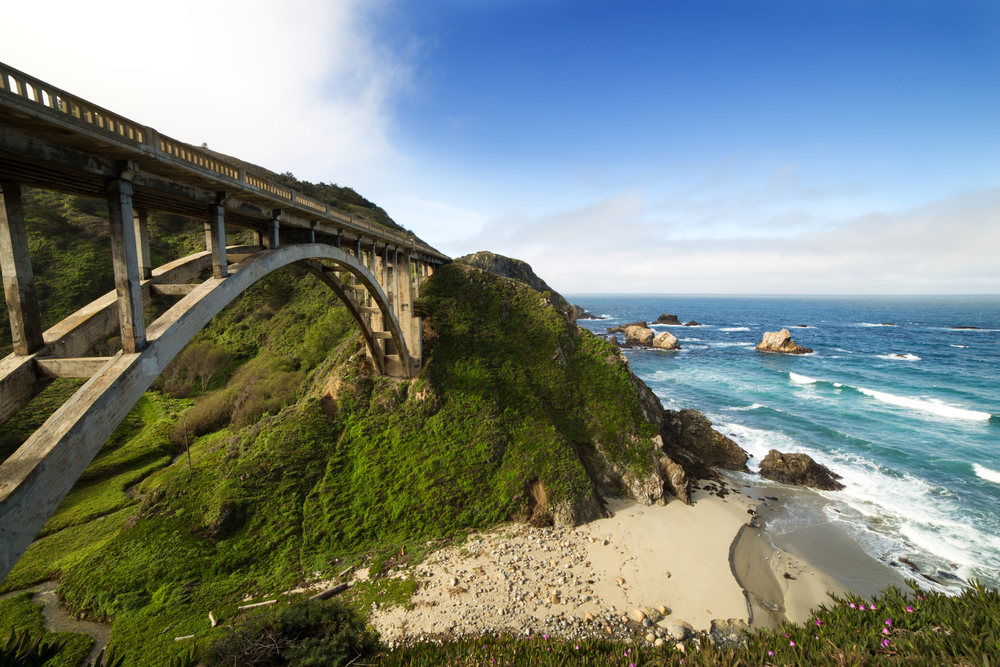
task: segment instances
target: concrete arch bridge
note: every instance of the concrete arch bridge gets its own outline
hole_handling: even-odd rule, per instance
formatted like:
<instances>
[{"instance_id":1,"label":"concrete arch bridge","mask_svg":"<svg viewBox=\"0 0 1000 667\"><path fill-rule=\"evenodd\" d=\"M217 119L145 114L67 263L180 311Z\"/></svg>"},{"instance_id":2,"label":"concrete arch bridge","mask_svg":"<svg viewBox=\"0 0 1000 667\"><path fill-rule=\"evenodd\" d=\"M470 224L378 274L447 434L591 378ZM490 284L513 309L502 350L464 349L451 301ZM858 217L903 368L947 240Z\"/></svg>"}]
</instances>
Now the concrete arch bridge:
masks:
<instances>
[{"instance_id":1,"label":"concrete arch bridge","mask_svg":"<svg viewBox=\"0 0 1000 667\"><path fill-rule=\"evenodd\" d=\"M6 576L119 423L166 366L219 311L263 276L296 262L332 289L358 323L376 371L398 377L410 377L421 365L421 320L412 313L421 281L450 258L409 236L360 220L266 178L251 165L179 142L0 63L0 264L15 351L0 361L0 425L7 421L56 378L86 378L85 384L0 466L0 580ZM21 185L107 200L116 289L43 332L21 206ZM204 221L206 250L154 269L150 263L147 212L159 211ZM118 332L124 350L113 357L87 356L93 348ZM178 299L161 317L147 323L143 307L166 296ZM227 227L252 231L253 244L232 247L226 244ZM197 281L211 269L211 277Z\"/></svg>"}]
</instances>

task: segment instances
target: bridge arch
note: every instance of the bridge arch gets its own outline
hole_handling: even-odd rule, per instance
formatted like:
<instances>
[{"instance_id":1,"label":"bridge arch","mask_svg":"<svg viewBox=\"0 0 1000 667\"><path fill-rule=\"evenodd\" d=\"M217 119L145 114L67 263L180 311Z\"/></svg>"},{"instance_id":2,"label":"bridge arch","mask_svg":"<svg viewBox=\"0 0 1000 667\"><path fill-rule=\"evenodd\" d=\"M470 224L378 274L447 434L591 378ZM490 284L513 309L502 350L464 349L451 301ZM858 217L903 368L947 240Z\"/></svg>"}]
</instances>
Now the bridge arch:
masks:
<instances>
[{"instance_id":1,"label":"bridge arch","mask_svg":"<svg viewBox=\"0 0 1000 667\"><path fill-rule=\"evenodd\" d=\"M52 359L40 355L71 351L78 355L100 340L96 335L83 336L92 342L82 350L67 342L83 320L113 308L113 292L46 332L47 345L38 354L12 355L0 361L0 386L43 368L55 368L60 361L93 370L85 384L42 425L19 449L0 465L0 581L10 571L111 434L166 366L215 315L262 277L296 262L317 276L336 293L359 325L375 367L382 374L392 367L405 377L412 375L417 359L411 359L407 339L419 338L419 322L406 313L408 331L401 326L390 301L375 275L357 258L331 245L307 243L262 250L258 247L228 250L240 259L223 278L211 278L198 285L172 285L164 282L164 277L189 275L210 260L209 253L200 253L159 268L144 286L151 292L184 296L146 329L146 347L137 353L120 352L111 358ZM349 294L358 287L367 291L375 305L366 307ZM356 285L348 285L338 276L345 271L354 276ZM385 331L373 328L367 315L378 316ZM388 354L378 341L392 341L396 354Z\"/></svg>"}]
</instances>

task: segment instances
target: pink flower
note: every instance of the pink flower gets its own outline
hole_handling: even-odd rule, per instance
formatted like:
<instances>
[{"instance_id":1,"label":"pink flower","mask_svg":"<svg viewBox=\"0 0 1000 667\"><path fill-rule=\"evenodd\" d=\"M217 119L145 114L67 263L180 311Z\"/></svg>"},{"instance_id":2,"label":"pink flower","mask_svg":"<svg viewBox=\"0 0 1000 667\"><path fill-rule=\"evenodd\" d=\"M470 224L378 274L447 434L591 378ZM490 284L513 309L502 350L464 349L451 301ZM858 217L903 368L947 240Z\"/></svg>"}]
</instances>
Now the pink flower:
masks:
<instances>
[{"instance_id":1,"label":"pink flower","mask_svg":"<svg viewBox=\"0 0 1000 667\"><path fill-rule=\"evenodd\" d=\"M886 619L885 621L885 625L891 627L893 624L891 619Z\"/></svg>"},{"instance_id":2,"label":"pink flower","mask_svg":"<svg viewBox=\"0 0 1000 667\"><path fill-rule=\"evenodd\" d=\"M851 602L849 606L853 609L857 607L856 606L855 603Z\"/></svg>"},{"instance_id":3,"label":"pink flower","mask_svg":"<svg viewBox=\"0 0 1000 667\"><path fill-rule=\"evenodd\" d=\"M913 613L914 611L913 607L912 606L908 606L907 605L906 610L909 613Z\"/></svg>"},{"instance_id":4,"label":"pink flower","mask_svg":"<svg viewBox=\"0 0 1000 667\"><path fill-rule=\"evenodd\" d=\"M821 626L822 624L819 618L817 618L815 619L815 623L817 626Z\"/></svg>"},{"instance_id":5,"label":"pink flower","mask_svg":"<svg viewBox=\"0 0 1000 667\"><path fill-rule=\"evenodd\" d=\"M859 607L860 610L862 611L866 610L866 608L864 604L860 604Z\"/></svg>"},{"instance_id":6,"label":"pink flower","mask_svg":"<svg viewBox=\"0 0 1000 667\"><path fill-rule=\"evenodd\" d=\"M769 656L774 656L775 654L773 650L769 650L768 653Z\"/></svg>"},{"instance_id":7,"label":"pink flower","mask_svg":"<svg viewBox=\"0 0 1000 667\"><path fill-rule=\"evenodd\" d=\"M883 639L881 643L882 646L884 647L888 647L890 644L890 640L888 639Z\"/></svg>"},{"instance_id":8,"label":"pink flower","mask_svg":"<svg viewBox=\"0 0 1000 667\"><path fill-rule=\"evenodd\" d=\"M883 634L887 634L886 635L890 634L890 630L887 628L883 628L882 630Z\"/></svg>"},{"instance_id":9,"label":"pink flower","mask_svg":"<svg viewBox=\"0 0 1000 667\"><path fill-rule=\"evenodd\" d=\"M790 641L789 644L789 646L793 647L795 646L795 642L794 641Z\"/></svg>"}]
</instances>

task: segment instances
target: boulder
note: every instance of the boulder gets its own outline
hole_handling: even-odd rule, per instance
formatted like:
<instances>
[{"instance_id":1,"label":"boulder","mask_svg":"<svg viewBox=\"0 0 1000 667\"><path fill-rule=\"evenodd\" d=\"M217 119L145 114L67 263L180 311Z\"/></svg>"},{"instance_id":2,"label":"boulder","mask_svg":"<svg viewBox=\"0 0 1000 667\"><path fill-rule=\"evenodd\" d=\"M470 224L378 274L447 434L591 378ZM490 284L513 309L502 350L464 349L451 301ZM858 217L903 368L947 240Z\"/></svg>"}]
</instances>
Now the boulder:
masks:
<instances>
[{"instance_id":1,"label":"boulder","mask_svg":"<svg viewBox=\"0 0 1000 667\"><path fill-rule=\"evenodd\" d=\"M764 477L771 480L794 485L806 486L822 490L841 490L846 487L837 481L842 478L824 466L816 462L809 455L797 453L784 454L772 448L761 462L760 467L760 474Z\"/></svg>"},{"instance_id":2,"label":"boulder","mask_svg":"<svg viewBox=\"0 0 1000 667\"><path fill-rule=\"evenodd\" d=\"M690 492L690 485L683 467L664 454L660 456L658 463L659 464L660 474L668 491L685 504L691 505Z\"/></svg>"},{"instance_id":3,"label":"boulder","mask_svg":"<svg viewBox=\"0 0 1000 667\"><path fill-rule=\"evenodd\" d=\"M666 410L664 429L668 431L670 440L703 459L709 465L730 470L749 472L746 463L749 457L745 451L731 439L713 429L711 421L697 410L685 409L678 411Z\"/></svg>"},{"instance_id":4,"label":"boulder","mask_svg":"<svg viewBox=\"0 0 1000 667\"><path fill-rule=\"evenodd\" d=\"M674 350L680 350L680 345L678 340L675 336L668 332L663 332L653 338L652 346L657 349Z\"/></svg>"},{"instance_id":5,"label":"boulder","mask_svg":"<svg viewBox=\"0 0 1000 667\"><path fill-rule=\"evenodd\" d=\"M612 335L607 338L607 341L618 347L622 346L621 345L618 340L617 336Z\"/></svg>"},{"instance_id":6,"label":"boulder","mask_svg":"<svg viewBox=\"0 0 1000 667\"><path fill-rule=\"evenodd\" d=\"M611 334L616 333L625 333L627 328L631 327L635 327L648 328L648 325L646 321L637 322L621 325L616 327L612 327L607 329L607 333Z\"/></svg>"},{"instance_id":7,"label":"boulder","mask_svg":"<svg viewBox=\"0 0 1000 667\"><path fill-rule=\"evenodd\" d=\"M762 340L756 347L756 351L793 354L802 354L813 353L812 349L800 346L793 341L789 332L786 328L778 332L765 332Z\"/></svg>"},{"instance_id":8,"label":"boulder","mask_svg":"<svg viewBox=\"0 0 1000 667\"><path fill-rule=\"evenodd\" d=\"M694 326L701 326L700 324L693 320L683 324L683 326L689 327Z\"/></svg>"},{"instance_id":9,"label":"boulder","mask_svg":"<svg viewBox=\"0 0 1000 667\"><path fill-rule=\"evenodd\" d=\"M630 326L625 329L626 344L634 345L651 346L655 336L654 332L648 328L637 326Z\"/></svg>"},{"instance_id":10,"label":"boulder","mask_svg":"<svg viewBox=\"0 0 1000 667\"><path fill-rule=\"evenodd\" d=\"M980 327L972 326L955 326L951 328L954 330L980 330Z\"/></svg>"},{"instance_id":11,"label":"boulder","mask_svg":"<svg viewBox=\"0 0 1000 667\"><path fill-rule=\"evenodd\" d=\"M657 324L674 325L680 326L682 324L679 320L676 315L672 314L661 314L658 318L656 322Z\"/></svg>"}]
</instances>

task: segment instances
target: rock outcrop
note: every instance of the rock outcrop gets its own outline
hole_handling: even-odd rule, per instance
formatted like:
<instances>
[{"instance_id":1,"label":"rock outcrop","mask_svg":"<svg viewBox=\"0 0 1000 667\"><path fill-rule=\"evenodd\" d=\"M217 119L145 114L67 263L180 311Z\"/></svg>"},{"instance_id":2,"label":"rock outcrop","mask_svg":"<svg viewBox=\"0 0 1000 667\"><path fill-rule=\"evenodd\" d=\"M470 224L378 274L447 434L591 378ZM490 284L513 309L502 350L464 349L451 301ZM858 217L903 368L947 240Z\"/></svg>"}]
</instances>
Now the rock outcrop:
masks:
<instances>
[{"instance_id":1,"label":"rock outcrop","mask_svg":"<svg viewBox=\"0 0 1000 667\"><path fill-rule=\"evenodd\" d=\"M640 322L635 322L621 325L614 327L607 328L607 333L611 334L616 333L625 333L627 328L634 327L649 328L647 321L638 321Z\"/></svg>"},{"instance_id":2,"label":"rock outcrop","mask_svg":"<svg viewBox=\"0 0 1000 667\"><path fill-rule=\"evenodd\" d=\"M540 293L547 293L551 302L569 318L575 319L575 306L571 305L564 297L554 290L543 280L535 274L531 266L522 260L511 258L487 251L481 251L457 258L455 262L475 267L497 276L514 280L528 285Z\"/></svg>"},{"instance_id":3,"label":"rock outcrop","mask_svg":"<svg viewBox=\"0 0 1000 667\"><path fill-rule=\"evenodd\" d=\"M765 332L761 342L756 347L756 351L777 353L796 354L802 354L813 353L812 349L800 346L794 342L791 338L790 332L785 328L778 332Z\"/></svg>"},{"instance_id":4,"label":"rock outcrop","mask_svg":"<svg viewBox=\"0 0 1000 667\"><path fill-rule=\"evenodd\" d=\"M690 321L683 324L685 325L682 325L686 327L697 326L701 326L700 324L693 320Z\"/></svg>"},{"instance_id":5,"label":"rock outcrop","mask_svg":"<svg viewBox=\"0 0 1000 667\"><path fill-rule=\"evenodd\" d=\"M972 326L955 326L951 328L954 330L980 330L980 327Z\"/></svg>"},{"instance_id":6,"label":"rock outcrop","mask_svg":"<svg viewBox=\"0 0 1000 667\"><path fill-rule=\"evenodd\" d=\"M772 448L761 462L760 469L760 475L770 480L795 485L806 486L822 490L841 490L846 487L837 481L842 478L826 467L816 462L808 455L798 453L784 454Z\"/></svg>"},{"instance_id":7,"label":"rock outcrop","mask_svg":"<svg viewBox=\"0 0 1000 667\"><path fill-rule=\"evenodd\" d=\"M713 429L711 421L697 410L684 409L679 411L665 410L665 429L670 440L696 455L709 465L725 469L749 473L746 463L749 457L734 441Z\"/></svg>"},{"instance_id":8,"label":"rock outcrop","mask_svg":"<svg viewBox=\"0 0 1000 667\"><path fill-rule=\"evenodd\" d=\"M638 326L630 326L625 329L626 344L631 345L652 346L654 340L655 334L651 329Z\"/></svg>"},{"instance_id":9,"label":"rock outcrop","mask_svg":"<svg viewBox=\"0 0 1000 667\"><path fill-rule=\"evenodd\" d=\"M593 315L586 311L578 305L572 305L573 313L573 319L576 320L582 319L599 320L604 319L604 318Z\"/></svg>"},{"instance_id":10,"label":"rock outcrop","mask_svg":"<svg viewBox=\"0 0 1000 667\"><path fill-rule=\"evenodd\" d=\"M672 314L661 314L658 318L656 322L657 324L674 325L680 326L682 324L679 320L676 315Z\"/></svg>"},{"instance_id":11,"label":"rock outcrop","mask_svg":"<svg viewBox=\"0 0 1000 667\"><path fill-rule=\"evenodd\" d=\"M680 345L678 340L675 336L668 332L662 332L653 338L652 346L657 349L672 350L680 350Z\"/></svg>"}]
</instances>

